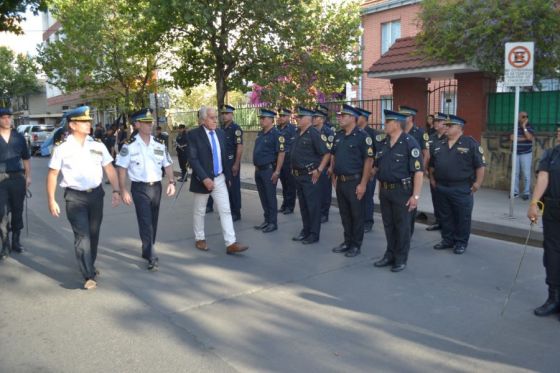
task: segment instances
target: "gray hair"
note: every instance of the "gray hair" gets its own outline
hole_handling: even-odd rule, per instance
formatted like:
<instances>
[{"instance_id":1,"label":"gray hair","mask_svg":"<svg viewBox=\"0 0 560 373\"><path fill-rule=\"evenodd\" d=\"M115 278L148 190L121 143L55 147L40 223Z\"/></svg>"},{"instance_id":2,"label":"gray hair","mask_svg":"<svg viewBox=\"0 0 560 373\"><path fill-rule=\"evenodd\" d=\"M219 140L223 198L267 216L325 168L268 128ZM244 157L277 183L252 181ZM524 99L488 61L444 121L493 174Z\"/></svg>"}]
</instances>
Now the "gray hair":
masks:
<instances>
[{"instance_id":1,"label":"gray hair","mask_svg":"<svg viewBox=\"0 0 560 373\"><path fill-rule=\"evenodd\" d=\"M202 106L201 107L198 112L198 115L199 121L204 121L207 117L209 111L213 111L216 112L216 109L212 107Z\"/></svg>"}]
</instances>

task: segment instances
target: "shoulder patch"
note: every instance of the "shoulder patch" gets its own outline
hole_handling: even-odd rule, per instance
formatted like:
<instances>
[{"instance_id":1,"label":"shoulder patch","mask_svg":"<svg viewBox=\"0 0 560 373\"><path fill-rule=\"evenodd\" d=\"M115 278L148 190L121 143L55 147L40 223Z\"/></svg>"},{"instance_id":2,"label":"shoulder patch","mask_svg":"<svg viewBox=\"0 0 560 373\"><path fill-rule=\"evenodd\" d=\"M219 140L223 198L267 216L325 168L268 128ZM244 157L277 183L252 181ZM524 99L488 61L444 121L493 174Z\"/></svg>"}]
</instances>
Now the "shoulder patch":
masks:
<instances>
[{"instance_id":1,"label":"shoulder patch","mask_svg":"<svg viewBox=\"0 0 560 373\"><path fill-rule=\"evenodd\" d=\"M123 146L120 151L119 154L121 156L126 157L129 153L128 148L127 146Z\"/></svg>"},{"instance_id":2,"label":"shoulder patch","mask_svg":"<svg viewBox=\"0 0 560 373\"><path fill-rule=\"evenodd\" d=\"M376 141L380 142L384 140L386 138L386 134L382 133L384 134L380 134L376 135Z\"/></svg>"},{"instance_id":3,"label":"shoulder patch","mask_svg":"<svg viewBox=\"0 0 560 373\"><path fill-rule=\"evenodd\" d=\"M127 144L131 144L136 140L136 136L134 136L130 138L125 142L125 144L129 145Z\"/></svg>"},{"instance_id":4,"label":"shoulder patch","mask_svg":"<svg viewBox=\"0 0 560 373\"><path fill-rule=\"evenodd\" d=\"M334 141L334 137L335 136L332 135L328 136L328 140L329 142L333 142Z\"/></svg>"},{"instance_id":5,"label":"shoulder patch","mask_svg":"<svg viewBox=\"0 0 560 373\"><path fill-rule=\"evenodd\" d=\"M323 141L327 141L327 136L323 134L321 134L321 138Z\"/></svg>"},{"instance_id":6,"label":"shoulder patch","mask_svg":"<svg viewBox=\"0 0 560 373\"><path fill-rule=\"evenodd\" d=\"M237 129L235 132L235 136L239 137L240 135L241 137L242 133L240 129Z\"/></svg>"},{"instance_id":7,"label":"shoulder patch","mask_svg":"<svg viewBox=\"0 0 560 373\"><path fill-rule=\"evenodd\" d=\"M484 151L482 146L479 146L478 149L480 153L480 154L484 154Z\"/></svg>"},{"instance_id":8,"label":"shoulder patch","mask_svg":"<svg viewBox=\"0 0 560 373\"><path fill-rule=\"evenodd\" d=\"M421 166L419 161L417 160L416 160L414 165L416 170L420 170Z\"/></svg>"},{"instance_id":9,"label":"shoulder patch","mask_svg":"<svg viewBox=\"0 0 560 373\"><path fill-rule=\"evenodd\" d=\"M370 146L371 146L373 142L372 141L371 137L367 136L365 140L366 144Z\"/></svg>"},{"instance_id":10,"label":"shoulder patch","mask_svg":"<svg viewBox=\"0 0 560 373\"><path fill-rule=\"evenodd\" d=\"M413 148L411 152L411 156L415 158L418 158L420 154L420 152L418 148Z\"/></svg>"},{"instance_id":11,"label":"shoulder patch","mask_svg":"<svg viewBox=\"0 0 560 373\"><path fill-rule=\"evenodd\" d=\"M429 137L428 133L425 132L423 135L423 139L426 141L430 140L429 139Z\"/></svg>"},{"instance_id":12,"label":"shoulder patch","mask_svg":"<svg viewBox=\"0 0 560 373\"><path fill-rule=\"evenodd\" d=\"M283 136L279 136L278 139L279 143L281 143L281 144L285 143L285 138Z\"/></svg>"}]
</instances>

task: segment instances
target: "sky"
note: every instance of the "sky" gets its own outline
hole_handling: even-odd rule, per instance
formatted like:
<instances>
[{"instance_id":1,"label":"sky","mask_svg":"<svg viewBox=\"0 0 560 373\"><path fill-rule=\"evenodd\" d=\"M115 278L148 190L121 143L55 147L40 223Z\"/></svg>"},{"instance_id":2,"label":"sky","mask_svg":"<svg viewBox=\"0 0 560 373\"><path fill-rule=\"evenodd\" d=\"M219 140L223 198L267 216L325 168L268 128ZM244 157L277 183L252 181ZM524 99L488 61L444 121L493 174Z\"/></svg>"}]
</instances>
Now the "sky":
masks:
<instances>
[{"instance_id":1,"label":"sky","mask_svg":"<svg viewBox=\"0 0 560 373\"><path fill-rule=\"evenodd\" d=\"M31 12L27 12L26 15L27 20L22 25L25 35L17 35L10 33L6 33L4 32L0 33L0 45L9 47L17 53L28 53L34 57L37 53L36 48L42 41L42 19L40 14L36 16Z\"/></svg>"}]
</instances>

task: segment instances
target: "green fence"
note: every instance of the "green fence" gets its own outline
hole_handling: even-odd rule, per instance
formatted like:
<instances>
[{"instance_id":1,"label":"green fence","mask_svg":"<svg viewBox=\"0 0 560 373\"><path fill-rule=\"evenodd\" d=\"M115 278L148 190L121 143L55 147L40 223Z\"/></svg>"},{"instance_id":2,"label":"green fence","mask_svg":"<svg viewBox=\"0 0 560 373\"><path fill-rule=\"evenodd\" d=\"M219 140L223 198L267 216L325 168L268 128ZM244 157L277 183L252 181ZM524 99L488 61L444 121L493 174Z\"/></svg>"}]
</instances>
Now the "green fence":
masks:
<instances>
[{"instance_id":1,"label":"green fence","mask_svg":"<svg viewBox=\"0 0 560 373\"><path fill-rule=\"evenodd\" d=\"M560 91L548 91L544 92L522 92L520 95L520 111L524 111L528 113L530 122L535 130L541 132L546 132L553 131L558 123L560 123ZM488 99L488 108L487 129L490 131L510 131L513 125L514 117L515 93L490 93Z\"/></svg>"}]
</instances>

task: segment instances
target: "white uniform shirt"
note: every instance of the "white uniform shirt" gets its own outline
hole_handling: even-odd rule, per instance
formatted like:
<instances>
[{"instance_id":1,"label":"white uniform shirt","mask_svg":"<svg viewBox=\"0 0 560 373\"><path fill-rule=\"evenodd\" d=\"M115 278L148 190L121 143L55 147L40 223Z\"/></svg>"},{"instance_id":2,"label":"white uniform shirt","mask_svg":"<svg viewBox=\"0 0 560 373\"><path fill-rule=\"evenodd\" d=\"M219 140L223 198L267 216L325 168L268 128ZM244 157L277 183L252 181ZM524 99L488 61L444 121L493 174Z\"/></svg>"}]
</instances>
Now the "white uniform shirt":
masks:
<instances>
[{"instance_id":1,"label":"white uniform shirt","mask_svg":"<svg viewBox=\"0 0 560 373\"><path fill-rule=\"evenodd\" d=\"M217 135L215 129L214 132L214 138L217 149L218 161L218 166L219 164L218 171L218 175L222 173L223 173L221 156L221 152L220 143ZM205 127L203 127L205 131L209 141L212 149L213 149L212 136L210 133L210 130Z\"/></svg>"},{"instance_id":2,"label":"white uniform shirt","mask_svg":"<svg viewBox=\"0 0 560 373\"><path fill-rule=\"evenodd\" d=\"M165 145L159 142L151 135L149 143L147 146L138 134L135 137L124 144L116 159L116 165L123 168L127 168L129 177L131 181L140 182L154 182L161 181L162 177L162 167L167 167L173 163Z\"/></svg>"},{"instance_id":3,"label":"white uniform shirt","mask_svg":"<svg viewBox=\"0 0 560 373\"><path fill-rule=\"evenodd\" d=\"M96 141L91 137L87 135L83 147L71 133L64 142L54 147L52 156L49 163L49 168L61 171L63 177L60 186L82 191L98 187L102 183L103 177L103 167L114 161L103 143Z\"/></svg>"}]
</instances>

